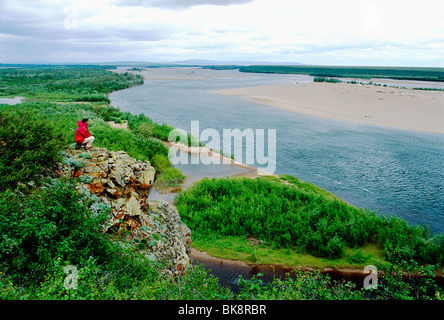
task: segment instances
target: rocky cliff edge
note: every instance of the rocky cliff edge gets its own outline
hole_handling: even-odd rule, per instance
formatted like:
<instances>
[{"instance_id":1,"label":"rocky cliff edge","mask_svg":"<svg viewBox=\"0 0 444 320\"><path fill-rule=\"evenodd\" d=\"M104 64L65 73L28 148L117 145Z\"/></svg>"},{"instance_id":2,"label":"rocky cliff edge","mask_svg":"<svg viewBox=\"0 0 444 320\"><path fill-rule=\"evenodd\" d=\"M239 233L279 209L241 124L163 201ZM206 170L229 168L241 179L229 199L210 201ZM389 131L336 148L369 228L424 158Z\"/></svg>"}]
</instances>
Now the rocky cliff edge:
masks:
<instances>
[{"instance_id":1,"label":"rocky cliff edge","mask_svg":"<svg viewBox=\"0 0 444 320\"><path fill-rule=\"evenodd\" d=\"M142 252L148 259L162 262L166 262L166 273L172 275L178 275L184 272L191 263L190 255L191 231L181 220L179 214L174 206L163 201L148 201L148 195L155 178L155 170L148 161L137 160L122 151L115 152L102 148L93 148L87 151L69 149L62 153L63 161L58 164L58 174L71 177L79 181L79 191L90 196L93 201L92 210L110 210L109 223L104 227L104 232L111 234L120 234L127 238L135 250Z\"/></svg>"}]
</instances>

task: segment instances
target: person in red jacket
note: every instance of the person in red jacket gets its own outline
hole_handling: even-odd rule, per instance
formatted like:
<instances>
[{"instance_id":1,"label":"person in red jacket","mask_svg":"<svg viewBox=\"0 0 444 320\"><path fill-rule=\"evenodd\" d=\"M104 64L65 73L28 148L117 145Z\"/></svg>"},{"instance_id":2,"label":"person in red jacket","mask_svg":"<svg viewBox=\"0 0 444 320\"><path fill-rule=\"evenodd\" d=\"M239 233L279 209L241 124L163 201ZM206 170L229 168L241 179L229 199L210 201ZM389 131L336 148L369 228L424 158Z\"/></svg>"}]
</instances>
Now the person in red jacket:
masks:
<instances>
[{"instance_id":1,"label":"person in red jacket","mask_svg":"<svg viewBox=\"0 0 444 320\"><path fill-rule=\"evenodd\" d=\"M80 146L85 146L85 149L88 150L90 149L95 138L90 134L88 129L89 121L87 118L83 119L77 123L78 127L75 134L76 148L78 150L82 147Z\"/></svg>"}]
</instances>

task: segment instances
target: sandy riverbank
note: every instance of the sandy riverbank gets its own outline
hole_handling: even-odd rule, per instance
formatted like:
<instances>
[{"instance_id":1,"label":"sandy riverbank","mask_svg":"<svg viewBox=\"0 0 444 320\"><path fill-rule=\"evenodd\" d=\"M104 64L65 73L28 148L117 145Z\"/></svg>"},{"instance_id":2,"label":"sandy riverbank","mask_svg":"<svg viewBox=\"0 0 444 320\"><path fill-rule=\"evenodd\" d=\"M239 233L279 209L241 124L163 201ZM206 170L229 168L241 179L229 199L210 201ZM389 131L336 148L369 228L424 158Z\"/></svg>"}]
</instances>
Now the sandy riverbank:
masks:
<instances>
[{"instance_id":1,"label":"sandy riverbank","mask_svg":"<svg viewBox=\"0 0 444 320\"><path fill-rule=\"evenodd\" d=\"M241 88L212 91L212 93L246 97L260 103L279 108L305 114L356 122L429 132L444 133L444 92L395 88L391 87L342 83L303 83L299 84L283 84Z\"/></svg>"},{"instance_id":2,"label":"sandy riverbank","mask_svg":"<svg viewBox=\"0 0 444 320\"><path fill-rule=\"evenodd\" d=\"M242 177L253 178L270 175L278 177L276 174L261 170L226 157L205 147L192 147L179 143L164 141L161 142L169 149L173 147L177 150L175 151L181 150L186 153L199 155L199 164L205 172L205 163L210 163L210 159L212 160L212 164L218 165L222 168L227 166L232 168L227 171L223 170L225 173L223 174L216 169L217 173L212 172L208 177ZM173 203L175 195L180 191L190 186L204 177L205 175L182 172L186 175L186 179L180 187L174 187L161 190L157 190L154 188L150 191L149 200L162 200ZM241 168L241 172L236 172L237 170L231 170L236 167Z\"/></svg>"},{"instance_id":3,"label":"sandy riverbank","mask_svg":"<svg viewBox=\"0 0 444 320\"><path fill-rule=\"evenodd\" d=\"M232 176L253 177L265 176L269 175L278 176L278 175L256 168L250 166L242 163L238 161L228 158L221 154L213 151L205 147L200 146L198 147L188 146L181 143L167 142L169 148L173 147L177 150L182 150L189 153L194 154L199 154L201 157L214 159L212 163L217 164L228 164L240 167L248 170L248 171L232 175Z\"/></svg>"}]
</instances>

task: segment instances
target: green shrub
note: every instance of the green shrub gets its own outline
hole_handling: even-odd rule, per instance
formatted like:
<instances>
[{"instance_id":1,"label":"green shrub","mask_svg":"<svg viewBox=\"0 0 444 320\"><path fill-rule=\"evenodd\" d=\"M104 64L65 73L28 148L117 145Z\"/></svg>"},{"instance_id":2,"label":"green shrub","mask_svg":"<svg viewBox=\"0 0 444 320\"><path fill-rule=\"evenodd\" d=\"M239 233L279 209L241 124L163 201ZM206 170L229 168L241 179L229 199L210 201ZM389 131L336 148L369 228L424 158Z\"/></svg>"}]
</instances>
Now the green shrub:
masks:
<instances>
[{"instance_id":1,"label":"green shrub","mask_svg":"<svg viewBox=\"0 0 444 320\"><path fill-rule=\"evenodd\" d=\"M84 159L92 159L92 158L91 154L87 153L82 153L78 155L80 156L79 157L83 158Z\"/></svg>"},{"instance_id":2,"label":"green shrub","mask_svg":"<svg viewBox=\"0 0 444 320\"><path fill-rule=\"evenodd\" d=\"M161 124L163 125L156 124L153 132L153 136L159 139L166 141L168 141L168 138L170 133L174 128L170 126L165 123Z\"/></svg>"},{"instance_id":3,"label":"green shrub","mask_svg":"<svg viewBox=\"0 0 444 320\"><path fill-rule=\"evenodd\" d=\"M322 255L323 256L334 259L336 258L340 258L343 256L344 252L344 244L340 237L338 236L334 236L334 237L329 239L326 245L325 250Z\"/></svg>"},{"instance_id":4,"label":"green shrub","mask_svg":"<svg viewBox=\"0 0 444 320\"><path fill-rule=\"evenodd\" d=\"M342 82L341 80L334 78L317 77L315 77L313 81L316 82L321 82L334 83L338 83Z\"/></svg>"},{"instance_id":5,"label":"green shrub","mask_svg":"<svg viewBox=\"0 0 444 320\"><path fill-rule=\"evenodd\" d=\"M344 255L345 247L359 248L367 243L381 243L385 259L394 263L413 259L426 263L443 263L444 241L442 237L431 236L427 228L416 226L409 227L405 221L399 218L379 216L372 212L355 208L313 185L301 182L295 178L285 176L285 180L291 184L284 184L272 177L266 177L253 179L243 178L202 179L176 197L175 202L181 217L192 230L204 234L216 234L220 236L251 236L278 248L292 246L316 256L336 259Z\"/></svg>"},{"instance_id":6,"label":"green shrub","mask_svg":"<svg viewBox=\"0 0 444 320\"><path fill-rule=\"evenodd\" d=\"M357 250L357 252L355 253L347 259L350 263L358 264L362 264L368 261L369 257L364 254L363 254L362 250Z\"/></svg>"},{"instance_id":7,"label":"green shrub","mask_svg":"<svg viewBox=\"0 0 444 320\"><path fill-rule=\"evenodd\" d=\"M157 170L155 171L161 172L167 168L171 167L171 164L167 156L166 156L162 154L155 154L151 159L150 161L152 166Z\"/></svg>"},{"instance_id":8,"label":"green shrub","mask_svg":"<svg viewBox=\"0 0 444 320\"><path fill-rule=\"evenodd\" d=\"M136 130L137 133L143 136L147 136L148 137L153 136L155 125L153 122L150 122L146 121L148 122L143 122L139 124Z\"/></svg>"},{"instance_id":9,"label":"green shrub","mask_svg":"<svg viewBox=\"0 0 444 320\"><path fill-rule=\"evenodd\" d=\"M59 154L63 146L66 142L62 134L57 132L51 122L46 121L40 117L36 116L35 112L23 111L18 108L12 108L5 111L0 111L0 188L15 188L18 182L26 182L37 178L37 174L44 168L50 168L59 158Z\"/></svg>"},{"instance_id":10,"label":"green shrub","mask_svg":"<svg viewBox=\"0 0 444 320\"><path fill-rule=\"evenodd\" d=\"M156 189L164 189L170 187L177 187L181 185L185 179L186 178L179 169L172 167L168 167L163 170L157 177L155 181L154 186Z\"/></svg>"},{"instance_id":11,"label":"green shrub","mask_svg":"<svg viewBox=\"0 0 444 320\"><path fill-rule=\"evenodd\" d=\"M74 99L74 101L78 101L95 102L101 102L110 103L110 99L105 95L86 95L82 96L76 96Z\"/></svg>"},{"instance_id":12,"label":"green shrub","mask_svg":"<svg viewBox=\"0 0 444 320\"><path fill-rule=\"evenodd\" d=\"M86 162L82 159L78 159L70 157L71 158L65 158L63 159L63 163L74 168L76 170L78 170L86 166Z\"/></svg>"},{"instance_id":13,"label":"green shrub","mask_svg":"<svg viewBox=\"0 0 444 320\"><path fill-rule=\"evenodd\" d=\"M107 217L108 212L93 214L88 207L89 200L77 192L74 184L57 181L51 186L39 189L35 189L33 193L27 196L23 196L10 192L0 194L0 235L0 264L5 271L13 277L14 281L18 283L36 283L43 280L42 278L53 263L54 259L59 258L63 261L69 261L73 264L81 264L91 257L104 258L112 249L108 240L102 233L102 225Z\"/></svg>"}]
</instances>

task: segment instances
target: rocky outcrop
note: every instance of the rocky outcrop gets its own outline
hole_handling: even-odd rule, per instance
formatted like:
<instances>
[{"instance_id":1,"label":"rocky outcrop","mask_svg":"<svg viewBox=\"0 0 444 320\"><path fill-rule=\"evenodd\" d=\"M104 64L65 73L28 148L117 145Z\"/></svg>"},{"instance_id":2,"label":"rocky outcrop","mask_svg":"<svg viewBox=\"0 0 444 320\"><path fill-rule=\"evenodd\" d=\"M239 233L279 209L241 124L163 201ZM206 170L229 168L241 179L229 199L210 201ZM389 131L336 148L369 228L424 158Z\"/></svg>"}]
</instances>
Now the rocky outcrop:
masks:
<instances>
[{"instance_id":1,"label":"rocky outcrop","mask_svg":"<svg viewBox=\"0 0 444 320\"><path fill-rule=\"evenodd\" d=\"M89 196L93 200L92 211L108 210L109 214L109 222L105 227L104 232L124 235L135 250L142 252L148 259L167 262L165 271L170 274L175 275L183 273L191 262L190 255L191 231L181 220L176 208L172 205L162 201L148 201L149 191L154 182L155 170L148 161L142 162L131 157L123 151L114 152L103 148L93 148L87 151L69 149L62 152L63 160L58 166L59 174L72 177L79 180L79 191Z\"/></svg>"},{"instance_id":2,"label":"rocky outcrop","mask_svg":"<svg viewBox=\"0 0 444 320\"><path fill-rule=\"evenodd\" d=\"M141 227L133 229L131 233L132 237L138 241L140 246L147 252L146 256L151 260L164 261L169 260L172 264L173 268L168 271L178 274L184 272L191 262L190 256L191 230L182 222L176 208L164 201L160 200L158 201L148 201L148 207L147 214L139 215Z\"/></svg>"}]
</instances>

